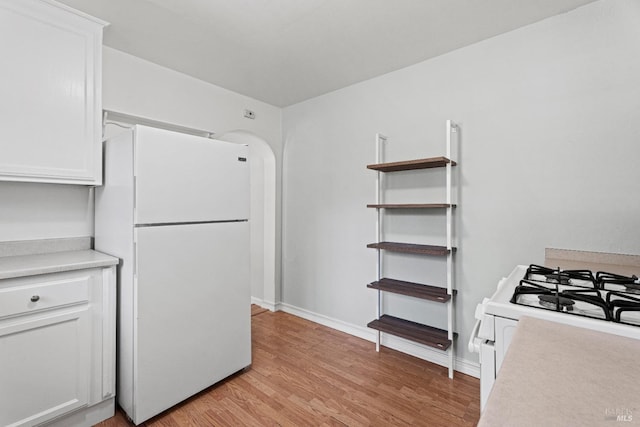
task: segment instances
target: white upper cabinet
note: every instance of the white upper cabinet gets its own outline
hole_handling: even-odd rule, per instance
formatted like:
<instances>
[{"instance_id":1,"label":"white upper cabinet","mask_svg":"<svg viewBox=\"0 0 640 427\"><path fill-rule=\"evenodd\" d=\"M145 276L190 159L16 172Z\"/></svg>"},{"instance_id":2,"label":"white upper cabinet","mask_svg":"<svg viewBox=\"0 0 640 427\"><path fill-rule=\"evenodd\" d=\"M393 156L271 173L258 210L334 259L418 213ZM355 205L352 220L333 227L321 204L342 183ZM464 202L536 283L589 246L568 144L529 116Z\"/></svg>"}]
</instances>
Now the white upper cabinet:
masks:
<instances>
[{"instance_id":1,"label":"white upper cabinet","mask_svg":"<svg viewBox=\"0 0 640 427\"><path fill-rule=\"evenodd\" d=\"M0 72L0 180L100 185L102 180L101 149L101 76L102 33L105 22L50 0L0 0L0 54L2 61Z\"/></svg>"}]
</instances>

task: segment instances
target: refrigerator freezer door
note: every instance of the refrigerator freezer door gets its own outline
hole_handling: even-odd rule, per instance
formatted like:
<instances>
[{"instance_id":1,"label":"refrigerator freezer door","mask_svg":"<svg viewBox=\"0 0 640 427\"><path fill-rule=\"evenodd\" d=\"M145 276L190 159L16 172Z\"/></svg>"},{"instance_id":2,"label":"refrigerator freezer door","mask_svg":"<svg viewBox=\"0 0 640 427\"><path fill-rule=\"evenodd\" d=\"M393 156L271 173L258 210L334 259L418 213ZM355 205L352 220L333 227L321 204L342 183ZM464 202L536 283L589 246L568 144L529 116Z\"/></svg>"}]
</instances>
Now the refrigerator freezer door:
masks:
<instances>
[{"instance_id":1,"label":"refrigerator freezer door","mask_svg":"<svg viewBox=\"0 0 640 427\"><path fill-rule=\"evenodd\" d=\"M136 311L135 330L136 342L134 362L134 414L128 414L138 424L228 376L250 365L251 355L249 261L249 222L232 222L136 228L137 278L135 288Z\"/></svg>"},{"instance_id":2,"label":"refrigerator freezer door","mask_svg":"<svg viewBox=\"0 0 640 427\"><path fill-rule=\"evenodd\" d=\"M249 214L249 179L248 150L247 146L142 126L136 126L135 153L135 224L175 223L248 219Z\"/></svg>"}]
</instances>

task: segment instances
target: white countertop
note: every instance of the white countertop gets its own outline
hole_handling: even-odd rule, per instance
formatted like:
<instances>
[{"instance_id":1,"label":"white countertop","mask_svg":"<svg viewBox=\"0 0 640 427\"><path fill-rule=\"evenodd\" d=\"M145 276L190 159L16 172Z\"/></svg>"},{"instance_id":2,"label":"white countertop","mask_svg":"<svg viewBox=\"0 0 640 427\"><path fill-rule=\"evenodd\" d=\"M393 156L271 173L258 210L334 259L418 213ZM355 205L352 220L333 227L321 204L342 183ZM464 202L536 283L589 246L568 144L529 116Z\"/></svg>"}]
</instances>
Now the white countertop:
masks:
<instances>
[{"instance_id":1,"label":"white countertop","mask_svg":"<svg viewBox=\"0 0 640 427\"><path fill-rule=\"evenodd\" d=\"M579 426L640 425L640 371L637 366L640 353L640 340L633 339L528 317L521 317L512 341L479 423L478 427L519 426Z\"/></svg>"},{"instance_id":2,"label":"white countertop","mask_svg":"<svg viewBox=\"0 0 640 427\"><path fill-rule=\"evenodd\" d=\"M0 257L0 279L5 279L43 274L84 269L106 267L119 264L119 259L115 257L92 250L79 250L77 251L69 251L27 255L11 256Z\"/></svg>"}]
</instances>

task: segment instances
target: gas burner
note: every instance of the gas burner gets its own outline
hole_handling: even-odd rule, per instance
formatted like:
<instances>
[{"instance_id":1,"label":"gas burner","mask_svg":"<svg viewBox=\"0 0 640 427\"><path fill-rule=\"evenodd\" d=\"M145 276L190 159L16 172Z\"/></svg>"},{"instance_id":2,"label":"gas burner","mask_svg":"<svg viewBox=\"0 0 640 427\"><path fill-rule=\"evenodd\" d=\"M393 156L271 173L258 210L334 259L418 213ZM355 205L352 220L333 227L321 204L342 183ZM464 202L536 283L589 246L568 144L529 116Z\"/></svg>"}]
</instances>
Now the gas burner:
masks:
<instances>
[{"instance_id":1,"label":"gas burner","mask_svg":"<svg viewBox=\"0 0 640 427\"><path fill-rule=\"evenodd\" d=\"M626 289L627 293L632 294L640 295L640 285L624 285L625 289Z\"/></svg>"},{"instance_id":2,"label":"gas burner","mask_svg":"<svg viewBox=\"0 0 640 427\"><path fill-rule=\"evenodd\" d=\"M539 295L538 297L540 305L546 308L555 310L566 311L572 311L575 304L574 300L558 295L550 294L548 295Z\"/></svg>"},{"instance_id":3,"label":"gas burner","mask_svg":"<svg viewBox=\"0 0 640 427\"><path fill-rule=\"evenodd\" d=\"M640 284L626 284L625 287L627 293L636 294L640 294Z\"/></svg>"},{"instance_id":4,"label":"gas burner","mask_svg":"<svg viewBox=\"0 0 640 427\"><path fill-rule=\"evenodd\" d=\"M547 284L548 283L565 285L569 285L571 282L570 276L568 274L561 272L558 272L560 271L548 274L545 275Z\"/></svg>"}]
</instances>

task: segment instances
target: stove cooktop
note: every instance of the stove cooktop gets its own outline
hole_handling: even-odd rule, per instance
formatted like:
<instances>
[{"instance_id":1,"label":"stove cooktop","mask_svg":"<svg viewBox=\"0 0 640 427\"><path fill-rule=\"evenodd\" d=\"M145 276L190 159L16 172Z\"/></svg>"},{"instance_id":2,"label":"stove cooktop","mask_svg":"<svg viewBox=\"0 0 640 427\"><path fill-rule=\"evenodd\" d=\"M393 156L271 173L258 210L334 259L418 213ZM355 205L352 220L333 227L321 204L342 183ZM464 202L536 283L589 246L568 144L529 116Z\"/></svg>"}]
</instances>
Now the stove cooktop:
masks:
<instances>
[{"instance_id":1,"label":"stove cooktop","mask_svg":"<svg viewBox=\"0 0 640 427\"><path fill-rule=\"evenodd\" d=\"M640 280L635 276L628 277L606 272L599 272L595 274L588 270L569 270L553 269L533 264L528 267L524 276L514 290L510 302L516 304L570 315L574 315L627 324L640 327Z\"/></svg>"}]
</instances>

